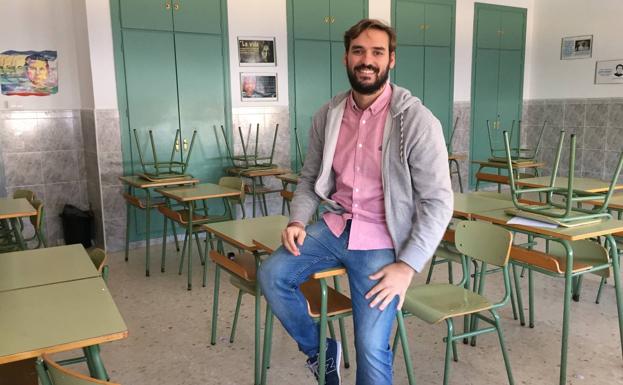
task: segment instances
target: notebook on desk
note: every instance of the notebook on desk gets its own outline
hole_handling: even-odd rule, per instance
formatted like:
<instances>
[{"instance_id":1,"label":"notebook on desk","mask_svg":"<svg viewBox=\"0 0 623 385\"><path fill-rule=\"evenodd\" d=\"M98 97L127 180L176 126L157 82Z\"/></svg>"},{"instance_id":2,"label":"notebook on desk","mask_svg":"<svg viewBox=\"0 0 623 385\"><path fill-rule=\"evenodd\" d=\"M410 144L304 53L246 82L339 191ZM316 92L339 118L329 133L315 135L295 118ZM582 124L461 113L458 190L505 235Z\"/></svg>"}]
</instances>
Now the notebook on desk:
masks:
<instances>
[{"instance_id":1,"label":"notebook on desk","mask_svg":"<svg viewBox=\"0 0 623 385\"><path fill-rule=\"evenodd\" d=\"M601 218L583 219L576 220L570 219L571 220L562 221L558 218L551 217L544 214L542 214L525 211L520 210L516 208L508 208L503 211L509 215L517 216L534 220L546 223L558 225L558 226L570 228L580 226L598 223L601 221ZM563 211L558 209L552 209L548 211L550 212ZM582 213L578 213L578 215L585 215Z\"/></svg>"},{"instance_id":2,"label":"notebook on desk","mask_svg":"<svg viewBox=\"0 0 623 385\"><path fill-rule=\"evenodd\" d=\"M534 160L532 159L512 159L510 163L518 165L523 164L529 164L534 162ZM489 162L500 163L506 163L508 158L504 157L491 157L487 159Z\"/></svg>"}]
</instances>

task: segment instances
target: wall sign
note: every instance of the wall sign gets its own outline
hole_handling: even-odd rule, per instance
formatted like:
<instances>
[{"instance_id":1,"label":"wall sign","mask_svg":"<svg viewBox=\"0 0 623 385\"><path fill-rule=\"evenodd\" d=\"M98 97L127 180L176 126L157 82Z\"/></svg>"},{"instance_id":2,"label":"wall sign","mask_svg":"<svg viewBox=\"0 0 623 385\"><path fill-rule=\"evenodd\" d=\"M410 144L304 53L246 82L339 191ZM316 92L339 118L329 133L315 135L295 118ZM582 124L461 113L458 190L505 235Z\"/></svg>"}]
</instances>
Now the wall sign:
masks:
<instances>
[{"instance_id":1,"label":"wall sign","mask_svg":"<svg viewBox=\"0 0 623 385\"><path fill-rule=\"evenodd\" d=\"M597 61L596 63L595 84L623 84L623 59L615 59L617 60Z\"/></svg>"},{"instance_id":2,"label":"wall sign","mask_svg":"<svg viewBox=\"0 0 623 385\"><path fill-rule=\"evenodd\" d=\"M239 66L276 66L275 38L249 37L238 37Z\"/></svg>"},{"instance_id":3,"label":"wall sign","mask_svg":"<svg viewBox=\"0 0 623 385\"><path fill-rule=\"evenodd\" d=\"M0 53L0 90L3 95L14 96L46 96L58 93L58 84L57 51L45 50L47 51L18 51L10 50Z\"/></svg>"},{"instance_id":4,"label":"wall sign","mask_svg":"<svg viewBox=\"0 0 623 385\"><path fill-rule=\"evenodd\" d=\"M593 39L593 35L583 35L585 36L564 37L562 38L561 49L561 60L577 59L590 58L592 55Z\"/></svg>"},{"instance_id":5,"label":"wall sign","mask_svg":"<svg viewBox=\"0 0 623 385\"><path fill-rule=\"evenodd\" d=\"M277 73L241 73L240 75L241 99L243 102L248 101L277 101Z\"/></svg>"}]
</instances>

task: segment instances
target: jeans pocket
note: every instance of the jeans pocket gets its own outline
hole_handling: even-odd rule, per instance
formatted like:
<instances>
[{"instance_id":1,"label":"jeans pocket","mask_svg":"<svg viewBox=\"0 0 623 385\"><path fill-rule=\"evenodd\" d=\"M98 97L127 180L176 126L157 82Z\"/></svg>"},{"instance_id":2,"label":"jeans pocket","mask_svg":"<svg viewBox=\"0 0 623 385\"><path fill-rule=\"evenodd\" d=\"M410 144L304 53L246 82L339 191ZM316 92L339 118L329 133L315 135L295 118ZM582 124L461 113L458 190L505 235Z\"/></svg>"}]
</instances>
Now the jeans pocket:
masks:
<instances>
[{"instance_id":1,"label":"jeans pocket","mask_svg":"<svg viewBox=\"0 0 623 385\"><path fill-rule=\"evenodd\" d=\"M307 236L309 236L315 239L320 240L325 236L327 232L331 232L330 231L324 220L321 219L315 223L311 224L306 227L306 232Z\"/></svg>"}]
</instances>

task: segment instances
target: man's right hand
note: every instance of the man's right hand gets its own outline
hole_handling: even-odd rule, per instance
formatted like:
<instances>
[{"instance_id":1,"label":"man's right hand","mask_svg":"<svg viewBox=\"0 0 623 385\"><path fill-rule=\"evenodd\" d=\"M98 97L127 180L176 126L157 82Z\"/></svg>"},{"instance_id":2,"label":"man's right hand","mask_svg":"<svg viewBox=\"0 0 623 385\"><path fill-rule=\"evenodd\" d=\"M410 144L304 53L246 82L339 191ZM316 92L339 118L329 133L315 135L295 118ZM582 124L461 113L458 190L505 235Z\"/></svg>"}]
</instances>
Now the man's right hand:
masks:
<instances>
[{"instance_id":1,"label":"man's right hand","mask_svg":"<svg viewBox=\"0 0 623 385\"><path fill-rule=\"evenodd\" d=\"M301 255L298 246L303 245L304 240L306 236L306 232L303 225L299 223L290 223L282 232L281 238L283 246L291 253L296 256Z\"/></svg>"}]
</instances>

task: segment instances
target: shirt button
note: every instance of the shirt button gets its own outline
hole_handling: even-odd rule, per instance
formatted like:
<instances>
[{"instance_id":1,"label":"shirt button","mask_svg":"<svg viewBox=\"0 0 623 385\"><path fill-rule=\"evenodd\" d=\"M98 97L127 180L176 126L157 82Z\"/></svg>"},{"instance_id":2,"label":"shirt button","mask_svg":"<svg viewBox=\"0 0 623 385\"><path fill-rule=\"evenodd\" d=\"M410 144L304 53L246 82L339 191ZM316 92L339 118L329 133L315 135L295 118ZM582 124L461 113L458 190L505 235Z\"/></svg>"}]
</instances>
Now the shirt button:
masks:
<instances>
[{"instance_id":1,"label":"shirt button","mask_svg":"<svg viewBox=\"0 0 623 385\"><path fill-rule=\"evenodd\" d=\"M355 192L359 192L359 189L357 188L355 188Z\"/></svg>"},{"instance_id":2,"label":"shirt button","mask_svg":"<svg viewBox=\"0 0 623 385\"><path fill-rule=\"evenodd\" d=\"M357 205L355 202L354 207L358 207L358 203Z\"/></svg>"},{"instance_id":3,"label":"shirt button","mask_svg":"<svg viewBox=\"0 0 623 385\"><path fill-rule=\"evenodd\" d=\"M367 122L364 120L363 119L362 124L365 124Z\"/></svg>"},{"instance_id":4,"label":"shirt button","mask_svg":"<svg viewBox=\"0 0 623 385\"><path fill-rule=\"evenodd\" d=\"M361 143L357 145L359 146L357 147L362 148L362 144Z\"/></svg>"},{"instance_id":5,"label":"shirt button","mask_svg":"<svg viewBox=\"0 0 623 385\"><path fill-rule=\"evenodd\" d=\"M358 165L356 168L356 171L360 171L360 167Z\"/></svg>"}]
</instances>

